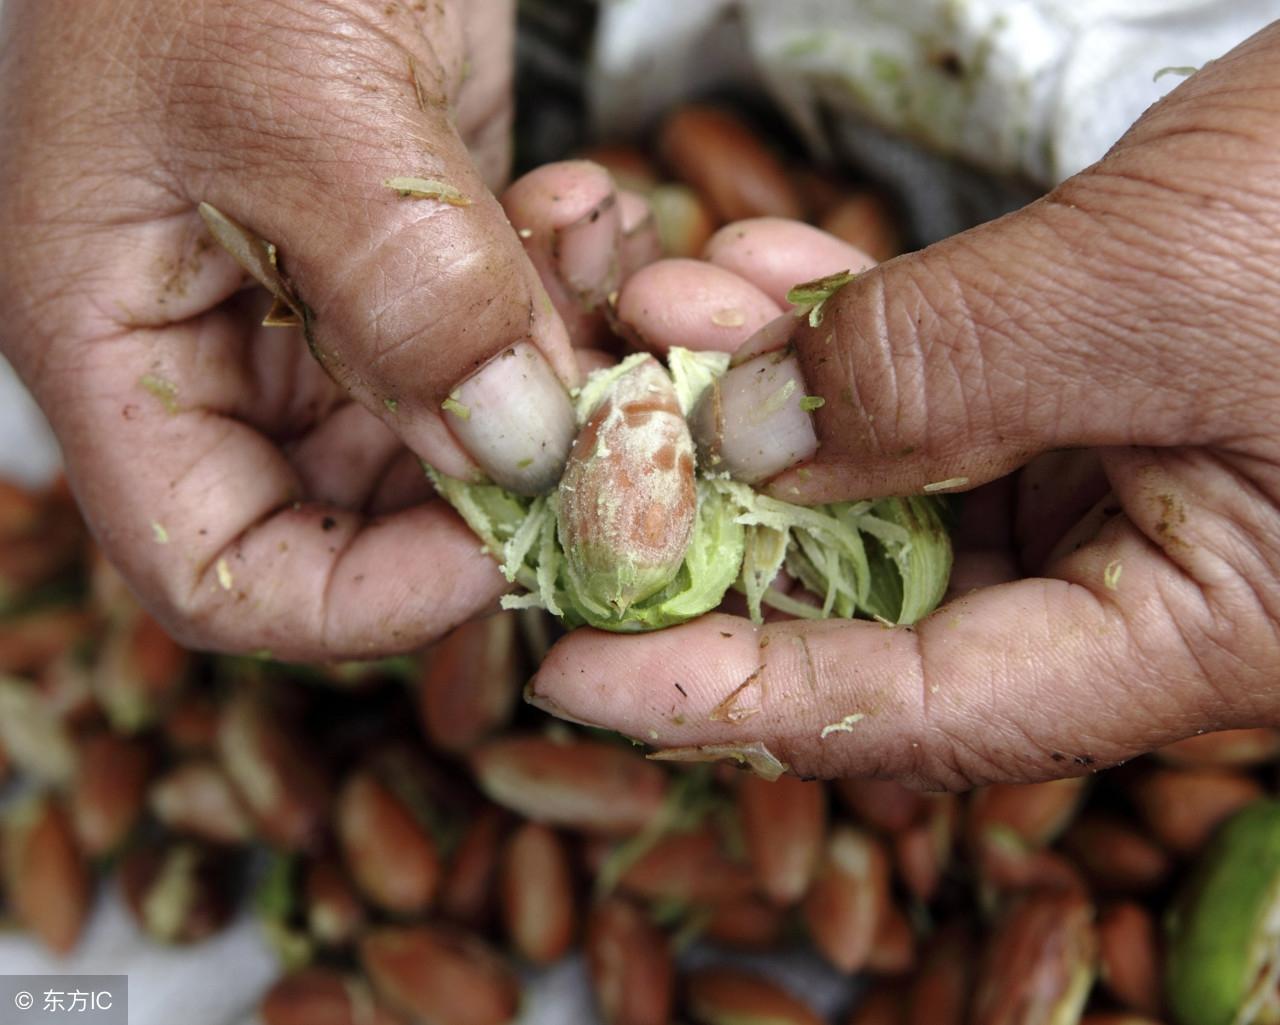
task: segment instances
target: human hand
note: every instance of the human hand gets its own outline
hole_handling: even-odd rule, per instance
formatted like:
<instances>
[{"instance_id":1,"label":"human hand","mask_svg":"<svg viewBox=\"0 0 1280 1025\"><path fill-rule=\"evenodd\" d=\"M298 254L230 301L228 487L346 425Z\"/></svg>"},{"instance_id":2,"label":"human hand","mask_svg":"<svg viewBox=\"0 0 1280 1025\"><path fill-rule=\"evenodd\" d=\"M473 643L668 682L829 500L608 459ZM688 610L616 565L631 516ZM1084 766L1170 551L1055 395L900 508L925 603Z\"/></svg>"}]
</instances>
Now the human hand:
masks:
<instances>
[{"instance_id":1,"label":"human hand","mask_svg":"<svg viewBox=\"0 0 1280 1025\"><path fill-rule=\"evenodd\" d=\"M415 648L487 605L508 586L455 516L431 497L418 458L458 477L481 471L517 490L533 492L555 484L573 435L567 388L577 375L566 330L493 195L508 164L513 4L508 0L430 3L203 0L178 6L147 0L9 0L4 9L0 80L7 107L0 126L0 342L59 434L71 483L99 542L162 621L189 645L316 659L378 655ZM196 210L204 201L278 247L281 270L310 330L260 328L269 299L211 239ZM384 180L402 175L435 179L458 191L454 203L398 195ZM558 269L580 291L598 289L594 267L576 266L572 231L565 230ZM605 208L593 232L617 230L611 192L597 183L576 200Z\"/></svg>"},{"instance_id":2,"label":"human hand","mask_svg":"<svg viewBox=\"0 0 1280 1025\"><path fill-rule=\"evenodd\" d=\"M1199 731L1277 722L1276 668L1280 663L1280 376L1274 337L1280 318L1280 72L1280 26L1273 26L1198 73L1145 115L1103 161L1025 210L864 274L829 300L820 326L794 317L758 332L720 387L726 416L701 428L734 472L791 501L808 502L971 488L960 529L988 552L957 566L957 585L991 583L955 598L912 629L865 622L777 622L761 626L720 614L654 634L624 638L577 630L553 650L530 687L532 700L548 709L668 748L763 745L801 776L881 775L932 788L1039 779L1096 769ZM762 423L731 408L773 409L754 385L764 364L748 357L764 352L783 357L770 373L796 375L802 386ZM1102 500L1063 538L1063 511L1100 495ZM1010 473L1044 452L1022 479L1015 517ZM826 400L812 416L797 406L806 393Z\"/></svg>"}]
</instances>

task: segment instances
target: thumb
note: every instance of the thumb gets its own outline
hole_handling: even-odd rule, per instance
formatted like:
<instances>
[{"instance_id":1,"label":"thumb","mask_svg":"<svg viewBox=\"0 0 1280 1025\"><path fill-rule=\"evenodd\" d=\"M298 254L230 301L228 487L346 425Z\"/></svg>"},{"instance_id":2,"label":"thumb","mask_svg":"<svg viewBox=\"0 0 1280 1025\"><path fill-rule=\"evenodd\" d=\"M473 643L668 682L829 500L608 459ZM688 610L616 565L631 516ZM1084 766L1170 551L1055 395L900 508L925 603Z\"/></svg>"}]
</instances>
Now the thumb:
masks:
<instances>
[{"instance_id":1,"label":"thumb","mask_svg":"<svg viewBox=\"0 0 1280 1025\"><path fill-rule=\"evenodd\" d=\"M1280 127L1280 30L1272 28L1201 71L1143 117L1105 159L1023 210L859 275L815 310L769 326L748 342L697 417L700 439L736 477L768 484L777 496L803 503L970 487L995 479L1046 449L1081 446L1213 444L1239 430L1239 401L1265 366L1267 334L1276 314L1266 273L1280 212L1274 139Z\"/></svg>"},{"instance_id":2,"label":"thumb","mask_svg":"<svg viewBox=\"0 0 1280 1025\"><path fill-rule=\"evenodd\" d=\"M184 162L183 187L202 207L211 228L250 272L294 307L315 357L335 380L390 427L418 456L456 476L480 471L512 490L531 494L555 484L572 440L573 418L567 391L577 376L565 331L505 215L483 180L452 123L463 80L466 53L460 5L432 5L430 11L354 2L319 19L299 11L290 25L291 4L267 27L243 17L248 4L210 5L197 41L205 59L174 62L178 94L197 97L166 125L169 147ZM255 236L275 246L276 268L264 260ZM257 51L272 53L270 63L244 59Z\"/></svg>"}]
</instances>

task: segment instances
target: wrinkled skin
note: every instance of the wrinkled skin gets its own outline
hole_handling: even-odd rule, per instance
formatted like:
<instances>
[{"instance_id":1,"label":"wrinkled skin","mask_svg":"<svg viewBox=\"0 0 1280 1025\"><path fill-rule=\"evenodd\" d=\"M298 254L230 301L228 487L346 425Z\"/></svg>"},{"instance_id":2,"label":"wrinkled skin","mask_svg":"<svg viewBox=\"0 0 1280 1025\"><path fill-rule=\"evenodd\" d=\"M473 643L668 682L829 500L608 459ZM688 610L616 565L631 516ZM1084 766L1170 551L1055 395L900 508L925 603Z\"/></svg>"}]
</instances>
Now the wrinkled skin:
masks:
<instances>
[{"instance_id":1,"label":"wrinkled skin","mask_svg":"<svg viewBox=\"0 0 1280 1025\"><path fill-rule=\"evenodd\" d=\"M1280 26L1273 26L1192 77L1143 117L1105 159L1023 211L871 270L832 299L819 329L797 324L790 334L809 392L826 400L814 416L816 448L805 465L777 474L767 486L781 497L810 502L911 492L955 477L971 493L962 533L982 551L956 566L961 593L914 629L887 629L875 623L751 623L721 614L653 635L619 638L580 630L554 650L535 681L534 700L548 708L667 746L763 742L798 774L884 774L930 788L1084 773L1202 730L1280 722L1280 357L1280 143ZM758 713L736 726L708 718L715 706L746 680ZM1075 515L1110 488L1094 519L1055 553L1065 509ZM1080 447L1089 455L1036 461L1015 505L1009 474L1037 455Z\"/></svg>"},{"instance_id":2,"label":"wrinkled skin","mask_svg":"<svg viewBox=\"0 0 1280 1025\"><path fill-rule=\"evenodd\" d=\"M65 452L68 476L100 544L168 627L189 644L310 659L377 655L416 648L492 602L506 585L455 517L430 497L417 457L455 475L468 475L476 465L445 424L440 405L452 388L505 347L530 339L566 386L577 377L565 330L490 189L502 183L509 160L513 4L508 0L393 3L350 0L11 0L4 5L0 62L0 298L2 347L51 420ZM258 327L269 300L209 238L195 208L205 200L279 246L283 267L314 316L313 359L298 331ZM399 197L381 182L399 174L444 179L472 200L466 208Z\"/></svg>"}]
</instances>

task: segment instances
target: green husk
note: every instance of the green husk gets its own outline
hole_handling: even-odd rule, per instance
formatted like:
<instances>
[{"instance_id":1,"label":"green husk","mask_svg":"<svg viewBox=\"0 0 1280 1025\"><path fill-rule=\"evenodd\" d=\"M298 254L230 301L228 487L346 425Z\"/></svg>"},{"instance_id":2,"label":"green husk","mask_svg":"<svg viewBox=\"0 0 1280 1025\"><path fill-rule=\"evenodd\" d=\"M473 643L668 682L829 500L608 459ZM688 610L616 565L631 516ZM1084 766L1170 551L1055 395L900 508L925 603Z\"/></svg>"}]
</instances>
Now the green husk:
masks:
<instances>
[{"instance_id":1,"label":"green husk","mask_svg":"<svg viewBox=\"0 0 1280 1025\"><path fill-rule=\"evenodd\" d=\"M837 503L808 508L767 496L723 475L701 474L697 483L697 520L685 560L675 578L661 591L622 610L588 591L570 575L557 533L556 495L522 498L491 484L471 484L427 470L434 484L494 556L506 577L529 593L503 598L504 608L545 608L571 627L585 625L620 632L648 631L678 624L714 609L734 585L745 595L751 617L761 622L765 606L808 618L865 617L902 625L914 622L937 606L946 588L952 555L940 499L926 496ZM669 367L682 410L688 416L707 387L728 368L728 357L720 353L698 353L676 348L670 352ZM611 384L640 355L592 376L577 397L579 423L584 422ZM783 567L815 596L816 605L770 590L770 584Z\"/></svg>"},{"instance_id":2,"label":"green husk","mask_svg":"<svg viewBox=\"0 0 1280 1025\"><path fill-rule=\"evenodd\" d=\"M1168 1004L1179 1025L1256 1025L1277 1020L1276 976L1280 973L1280 801L1262 800L1245 807L1222 826L1205 849L1172 906L1166 924L1168 939L1165 977Z\"/></svg>"}]
</instances>

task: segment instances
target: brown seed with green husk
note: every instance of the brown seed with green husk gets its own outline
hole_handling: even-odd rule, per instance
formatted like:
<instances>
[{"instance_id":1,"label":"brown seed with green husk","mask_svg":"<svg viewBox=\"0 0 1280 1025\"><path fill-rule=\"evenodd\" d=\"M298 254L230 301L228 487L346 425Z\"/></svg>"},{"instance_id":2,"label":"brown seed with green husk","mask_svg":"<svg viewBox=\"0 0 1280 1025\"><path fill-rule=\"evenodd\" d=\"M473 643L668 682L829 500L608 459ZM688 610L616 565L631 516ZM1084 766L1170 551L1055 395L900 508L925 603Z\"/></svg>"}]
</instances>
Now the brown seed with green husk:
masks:
<instances>
[{"instance_id":1,"label":"brown seed with green husk","mask_svg":"<svg viewBox=\"0 0 1280 1025\"><path fill-rule=\"evenodd\" d=\"M988 941L973 1000L970 1020L973 1025L1055 1025L1078 1020L1095 974L1098 944L1094 923L1094 908L1084 895L1067 892L1038 892L1025 896L1003 916Z\"/></svg>"},{"instance_id":2,"label":"brown seed with green husk","mask_svg":"<svg viewBox=\"0 0 1280 1025\"><path fill-rule=\"evenodd\" d=\"M221 929L229 920L234 910L232 864L223 853L193 841L161 840L132 849L121 864L121 884L126 904L140 927L153 938L165 943L192 943L206 938Z\"/></svg>"},{"instance_id":3,"label":"brown seed with green husk","mask_svg":"<svg viewBox=\"0 0 1280 1025\"><path fill-rule=\"evenodd\" d=\"M582 599L600 605L602 613L623 613L632 605L661 591L678 574L690 542L697 514L693 443L670 377L653 358L645 358L617 377L589 416L576 441L558 491L559 535L569 573Z\"/></svg>"}]
</instances>

